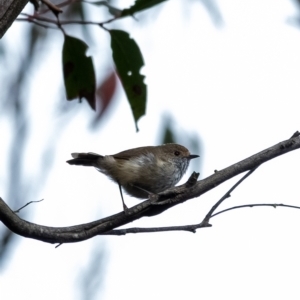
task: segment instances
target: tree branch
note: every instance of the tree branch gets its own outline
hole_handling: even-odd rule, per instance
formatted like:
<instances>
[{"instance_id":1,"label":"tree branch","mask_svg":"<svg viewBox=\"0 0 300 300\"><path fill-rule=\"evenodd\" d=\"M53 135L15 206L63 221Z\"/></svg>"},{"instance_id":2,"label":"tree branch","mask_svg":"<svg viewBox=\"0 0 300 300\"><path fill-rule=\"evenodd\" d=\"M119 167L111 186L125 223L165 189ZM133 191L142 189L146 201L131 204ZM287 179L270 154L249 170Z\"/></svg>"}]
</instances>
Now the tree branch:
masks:
<instances>
[{"instance_id":1,"label":"tree branch","mask_svg":"<svg viewBox=\"0 0 300 300\"><path fill-rule=\"evenodd\" d=\"M248 208L257 207L262 207L266 206L275 208L279 207L283 207L296 209L300 209L300 207L298 206L283 204L275 204L277 203L271 204L265 203L261 203L259 204L249 204L236 206L225 209L218 212L212 215L211 218L228 211L236 209L245 208L250 207Z\"/></svg>"},{"instance_id":2,"label":"tree branch","mask_svg":"<svg viewBox=\"0 0 300 300\"><path fill-rule=\"evenodd\" d=\"M229 198L232 191L239 185L249 176L259 167L256 167L251 170L236 183L229 191L225 193L225 194L211 209L207 214L204 219L203 222L206 224L208 224L209 221L212 216L214 211L220 206L220 204L228 198Z\"/></svg>"},{"instance_id":3,"label":"tree branch","mask_svg":"<svg viewBox=\"0 0 300 300\"><path fill-rule=\"evenodd\" d=\"M31 223L20 218L8 207L4 201L0 198L0 220L11 230L15 233L25 237L31 238L50 243L66 243L79 242L93 237L97 235L109 234L112 235L120 234L122 231L114 229L122 225L127 224L142 217L157 215L174 206L193 198L198 197L222 183L246 171L252 170L264 163L274 158L289 152L300 148L300 133L296 132L293 137L264 150L250 157L224 169L200 181L195 181L199 174L193 173L187 183L177 187L172 188L129 209L127 213L122 212L93 222L69 227L49 227ZM180 230L188 230L194 232L193 226L199 226L196 228L206 227L210 226L205 218L199 225L187 225L186 229L181 226L158 229L159 228L149 230L156 231ZM133 231L138 232L138 229L129 229ZM212 218L214 209L209 216ZM148 229L143 229L145 233ZM126 233L124 230L122 234Z\"/></svg>"},{"instance_id":4,"label":"tree branch","mask_svg":"<svg viewBox=\"0 0 300 300\"><path fill-rule=\"evenodd\" d=\"M5 33L12 24L28 2L30 1L28 0L8 0L4 1L1 1L0 4L0 38L2 38Z\"/></svg>"}]
</instances>

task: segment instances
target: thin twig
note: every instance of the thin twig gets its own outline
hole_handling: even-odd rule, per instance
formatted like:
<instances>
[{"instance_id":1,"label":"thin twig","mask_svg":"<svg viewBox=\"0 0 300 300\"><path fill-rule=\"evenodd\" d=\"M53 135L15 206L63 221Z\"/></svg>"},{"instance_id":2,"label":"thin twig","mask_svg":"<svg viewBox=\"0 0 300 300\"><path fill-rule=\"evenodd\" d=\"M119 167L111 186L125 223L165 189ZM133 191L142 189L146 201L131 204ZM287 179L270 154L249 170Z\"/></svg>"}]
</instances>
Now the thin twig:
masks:
<instances>
[{"instance_id":1,"label":"thin twig","mask_svg":"<svg viewBox=\"0 0 300 300\"><path fill-rule=\"evenodd\" d=\"M24 208L32 203L37 203L42 201L45 199L40 199L42 200L31 201L26 204L18 209L19 210L14 211L14 213L18 213Z\"/></svg>"},{"instance_id":2,"label":"thin twig","mask_svg":"<svg viewBox=\"0 0 300 300\"><path fill-rule=\"evenodd\" d=\"M37 15L32 15L25 13L23 13L19 14L27 17L28 17L28 19L32 20L36 20L57 25L57 21L50 18L45 17L41 17Z\"/></svg>"},{"instance_id":3,"label":"thin twig","mask_svg":"<svg viewBox=\"0 0 300 300\"><path fill-rule=\"evenodd\" d=\"M234 185L227 191L224 195L210 210L205 217L202 222L204 223L208 223L210 219L211 218L213 213L223 201L229 197L230 197L230 193L236 188L249 176L260 166L257 166L248 172Z\"/></svg>"},{"instance_id":4,"label":"thin twig","mask_svg":"<svg viewBox=\"0 0 300 300\"><path fill-rule=\"evenodd\" d=\"M202 223L191 225L174 226L164 227L157 227L149 228L135 227L123 229L117 229L102 233L98 235L118 235L116 236L124 235L132 233L153 233L157 232L178 231L185 231L189 232L196 233L196 229L207 227L211 227L212 225L205 222L200 222ZM228 211L236 209L250 207L250 208L254 207L263 206L271 207L275 208L280 207L284 207L291 208L300 209L300 207L298 206L289 205L285 204L278 204L274 203L276 204L251 204L236 206L220 211L212 215L211 218Z\"/></svg>"},{"instance_id":5,"label":"thin twig","mask_svg":"<svg viewBox=\"0 0 300 300\"><path fill-rule=\"evenodd\" d=\"M41 2L42 2L47 6L49 10L51 10L54 15L57 16L59 16L57 15L63 12L62 9L59 8L59 7L47 0L41 0Z\"/></svg>"},{"instance_id":6,"label":"thin twig","mask_svg":"<svg viewBox=\"0 0 300 300\"><path fill-rule=\"evenodd\" d=\"M16 21L25 21L31 23L33 23L41 27L49 29L57 29L55 30L60 29L56 26L54 26L46 25L35 20L28 18L17 18Z\"/></svg>"},{"instance_id":7,"label":"thin twig","mask_svg":"<svg viewBox=\"0 0 300 300\"><path fill-rule=\"evenodd\" d=\"M100 25L105 23L102 23L89 21L73 20L69 20L71 21L60 21L60 25L93 25L102 26ZM59 22L55 20L48 18L36 16L28 16L27 15L28 19L24 18L19 18L16 20L23 21L30 21L35 20L42 21L42 22L54 24L58 26L59 24Z\"/></svg>"},{"instance_id":8,"label":"thin twig","mask_svg":"<svg viewBox=\"0 0 300 300\"><path fill-rule=\"evenodd\" d=\"M222 213L232 210L242 208L251 207L249 208L261 206L266 206L275 208L280 207L284 207L291 208L300 209L300 207L298 206L289 205L285 204L278 204L274 203L276 204L249 204L236 206L225 209L218 212L212 215L211 218L216 216Z\"/></svg>"},{"instance_id":9,"label":"thin twig","mask_svg":"<svg viewBox=\"0 0 300 300\"><path fill-rule=\"evenodd\" d=\"M94 25L98 26L103 27L103 25L107 24L114 21L118 19L118 17L114 17L106 21L100 22L89 21L79 20L71 20L61 21L59 22L50 18L39 16L41 15L32 15L25 13L23 13L19 14L27 17L31 20L38 20L43 22L59 25L60 22L60 25ZM25 21L29 19L23 19L19 18L16 20Z\"/></svg>"}]
</instances>

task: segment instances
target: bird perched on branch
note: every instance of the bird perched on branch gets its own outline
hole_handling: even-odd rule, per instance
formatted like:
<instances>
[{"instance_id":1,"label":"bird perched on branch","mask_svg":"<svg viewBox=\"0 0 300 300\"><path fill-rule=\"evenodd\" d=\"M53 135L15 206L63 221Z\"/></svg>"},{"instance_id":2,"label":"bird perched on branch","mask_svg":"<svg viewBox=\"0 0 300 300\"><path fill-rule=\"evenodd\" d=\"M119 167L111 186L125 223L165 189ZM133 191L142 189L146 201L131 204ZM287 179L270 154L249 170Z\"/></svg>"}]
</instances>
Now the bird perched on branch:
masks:
<instances>
[{"instance_id":1,"label":"bird perched on branch","mask_svg":"<svg viewBox=\"0 0 300 300\"><path fill-rule=\"evenodd\" d=\"M158 146L149 146L130 149L116 154L103 156L92 152L86 153L71 153L73 159L66 161L72 165L92 166L107 176L119 185L124 211L128 211L123 198L122 188L130 195L137 198L146 199L151 194L157 194L177 184L185 173L189 165L190 160L199 157L199 155L190 154L189 150L183 146L178 144L166 144Z\"/></svg>"}]
</instances>

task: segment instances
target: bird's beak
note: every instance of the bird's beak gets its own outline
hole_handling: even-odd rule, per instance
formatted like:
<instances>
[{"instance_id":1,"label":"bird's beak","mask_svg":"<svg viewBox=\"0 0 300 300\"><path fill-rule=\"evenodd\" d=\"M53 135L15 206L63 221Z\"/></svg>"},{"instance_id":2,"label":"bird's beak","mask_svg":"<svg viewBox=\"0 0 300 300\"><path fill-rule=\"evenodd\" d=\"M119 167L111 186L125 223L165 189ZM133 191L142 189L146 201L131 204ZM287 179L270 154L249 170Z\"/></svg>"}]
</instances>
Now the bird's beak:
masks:
<instances>
[{"instance_id":1,"label":"bird's beak","mask_svg":"<svg viewBox=\"0 0 300 300\"><path fill-rule=\"evenodd\" d=\"M198 155L191 155L193 154L189 155L189 157L187 158L191 159L198 158L200 156Z\"/></svg>"}]
</instances>

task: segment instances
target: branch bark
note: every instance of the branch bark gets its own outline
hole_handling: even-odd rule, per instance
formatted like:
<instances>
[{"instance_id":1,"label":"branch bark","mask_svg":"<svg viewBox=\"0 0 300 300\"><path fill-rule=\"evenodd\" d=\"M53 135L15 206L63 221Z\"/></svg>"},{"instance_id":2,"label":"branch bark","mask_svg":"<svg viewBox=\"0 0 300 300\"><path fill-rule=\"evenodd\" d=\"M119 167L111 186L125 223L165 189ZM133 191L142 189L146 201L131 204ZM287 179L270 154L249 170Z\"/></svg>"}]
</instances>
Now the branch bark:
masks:
<instances>
[{"instance_id":1,"label":"branch bark","mask_svg":"<svg viewBox=\"0 0 300 300\"><path fill-rule=\"evenodd\" d=\"M29 1L30 0L0 0L0 38L4 37L3 36L18 16Z\"/></svg>"},{"instance_id":2,"label":"branch bark","mask_svg":"<svg viewBox=\"0 0 300 300\"><path fill-rule=\"evenodd\" d=\"M49 227L31 223L18 217L7 205L0 197L0 219L2 223L15 233L22 236L50 243L68 243L79 242L93 237L97 235L119 235L115 228L146 216L153 216L159 214L172 207L193 198L198 197L222 183L246 171L252 170L264 163L274 158L289 152L300 148L300 133L296 132L290 139L283 141L252 156L222 170L200 181L196 180L199 174L193 173L188 182L180 186L172 188L129 209L127 215L123 212L114 215L89 223L68 227ZM210 226L208 222L213 213L206 217L202 222L201 226L196 225L195 229ZM161 229L151 229L151 232L156 231L161 231ZM165 231L169 230L166 227Z\"/></svg>"}]
</instances>

